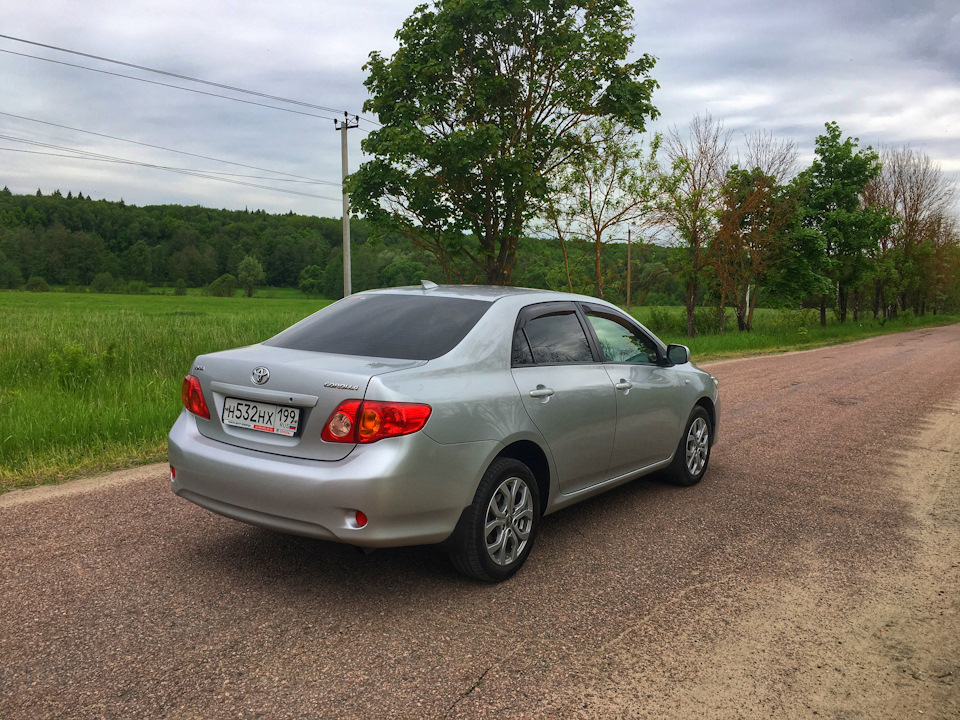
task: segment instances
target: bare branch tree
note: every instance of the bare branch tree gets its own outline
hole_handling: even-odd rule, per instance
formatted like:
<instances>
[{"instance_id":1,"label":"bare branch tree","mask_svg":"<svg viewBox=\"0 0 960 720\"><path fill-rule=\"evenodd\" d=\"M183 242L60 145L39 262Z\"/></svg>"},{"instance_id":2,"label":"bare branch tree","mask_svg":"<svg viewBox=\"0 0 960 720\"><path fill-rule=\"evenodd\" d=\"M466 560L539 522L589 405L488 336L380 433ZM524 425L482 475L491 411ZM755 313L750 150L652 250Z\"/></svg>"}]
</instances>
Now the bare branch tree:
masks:
<instances>
[{"instance_id":1,"label":"bare branch tree","mask_svg":"<svg viewBox=\"0 0 960 720\"><path fill-rule=\"evenodd\" d=\"M661 226L669 231L675 244L682 249L681 277L685 285L685 299L688 337L696 336L695 310L699 295L701 275L708 262L706 250L716 228L726 173L729 167L729 145L731 132L725 130L722 123L708 113L692 119L685 137L677 126L673 126L667 134L664 150L667 166L661 169L661 199L658 216Z\"/></svg>"},{"instance_id":2,"label":"bare branch tree","mask_svg":"<svg viewBox=\"0 0 960 720\"><path fill-rule=\"evenodd\" d=\"M880 248L876 259L878 268L873 277L874 315L890 316L912 304L921 313L933 288L935 275L926 266L932 258L930 254L943 237L944 222L950 225L956 202L956 186L927 155L906 146L898 148L883 148L881 152L882 169L879 175L864 189L863 204L888 208L897 219L891 230L880 242Z\"/></svg>"},{"instance_id":3,"label":"bare branch tree","mask_svg":"<svg viewBox=\"0 0 960 720\"><path fill-rule=\"evenodd\" d=\"M634 131L625 125L601 118L583 131L583 144L593 149L562 169L554 185L559 189L552 197L546 215L561 244L569 286L572 290L566 240L574 238L591 242L593 249L595 292L597 297L603 298L609 278L603 262L604 250L609 243L623 235L626 227L644 228L655 222L656 193L658 188L656 156L661 143L660 135L654 137L646 150Z\"/></svg>"}]
</instances>

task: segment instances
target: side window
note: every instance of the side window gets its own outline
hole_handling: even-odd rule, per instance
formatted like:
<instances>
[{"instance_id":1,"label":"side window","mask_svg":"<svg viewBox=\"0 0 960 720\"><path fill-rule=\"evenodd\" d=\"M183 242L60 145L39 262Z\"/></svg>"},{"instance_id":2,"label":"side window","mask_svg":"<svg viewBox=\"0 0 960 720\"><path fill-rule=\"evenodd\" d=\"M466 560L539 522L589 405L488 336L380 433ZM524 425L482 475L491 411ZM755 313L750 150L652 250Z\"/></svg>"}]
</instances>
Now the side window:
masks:
<instances>
[{"instance_id":1,"label":"side window","mask_svg":"<svg viewBox=\"0 0 960 720\"><path fill-rule=\"evenodd\" d=\"M655 363L658 359L658 351L652 340L620 320L610 316L599 315L588 311L587 316L598 338L605 362L628 363Z\"/></svg>"},{"instance_id":2,"label":"side window","mask_svg":"<svg viewBox=\"0 0 960 720\"><path fill-rule=\"evenodd\" d=\"M516 328L513 339L511 362L513 366L532 365L534 361L529 345L523 331L519 328Z\"/></svg>"},{"instance_id":3,"label":"side window","mask_svg":"<svg viewBox=\"0 0 960 720\"><path fill-rule=\"evenodd\" d=\"M546 364L593 362L593 356L585 333L574 311L566 310L539 316L527 321L521 332L528 342L533 363ZM517 357L517 340L515 337L513 358Z\"/></svg>"}]
</instances>

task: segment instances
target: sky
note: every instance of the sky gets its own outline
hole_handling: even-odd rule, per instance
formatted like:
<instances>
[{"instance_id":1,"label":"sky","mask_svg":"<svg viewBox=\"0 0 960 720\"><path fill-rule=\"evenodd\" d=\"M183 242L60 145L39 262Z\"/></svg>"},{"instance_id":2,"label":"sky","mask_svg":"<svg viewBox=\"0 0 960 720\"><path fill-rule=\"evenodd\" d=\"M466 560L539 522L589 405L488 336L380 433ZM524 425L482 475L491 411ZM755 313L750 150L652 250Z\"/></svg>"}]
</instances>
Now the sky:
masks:
<instances>
[{"instance_id":1,"label":"sky","mask_svg":"<svg viewBox=\"0 0 960 720\"><path fill-rule=\"evenodd\" d=\"M16 39L0 38L0 184L17 193L67 191L139 205L176 204L341 217L341 136L332 121L347 112L363 116L365 63L372 50L388 57L398 47L393 35L418 2L380 0L251 2L247 0L37 0L5 4L0 34ZM960 4L954 0L743 0L633 1L636 37L631 58L646 52L659 58L652 74L660 86L652 98L662 116L647 131L685 128L696 115L708 112L730 129L734 151L748 132L764 131L797 144L801 167L813 161L815 140L829 120L865 145L910 146L932 158L950 178L960 179ZM294 100L324 108L290 105L27 43L23 40ZM360 140L377 125L364 119L348 133L350 171L363 161ZM301 115L155 84L163 83L297 110ZM218 174L218 180L143 165Z\"/></svg>"}]
</instances>

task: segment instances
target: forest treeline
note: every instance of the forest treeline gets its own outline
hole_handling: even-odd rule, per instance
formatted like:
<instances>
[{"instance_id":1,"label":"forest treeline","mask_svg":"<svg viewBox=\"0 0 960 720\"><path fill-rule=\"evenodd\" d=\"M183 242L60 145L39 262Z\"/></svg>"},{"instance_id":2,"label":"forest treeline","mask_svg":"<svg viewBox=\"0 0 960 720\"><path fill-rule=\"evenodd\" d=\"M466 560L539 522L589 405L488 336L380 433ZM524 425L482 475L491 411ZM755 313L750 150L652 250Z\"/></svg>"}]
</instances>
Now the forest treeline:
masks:
<instances>
[{"instance_id":1,"label":"forest treeline","mask_svg":"<svg viewBox=\"0 0 960 720\"><path fill-rule=\"evenodd\" d=\"M117 292L142 290L145 286L206 288L224 275L239 276L239 266L247 255L258 260L264 271L263 284L274 287L300 287L313 294L335 299L342 295L342 225L340 219L253 211L237 211L170 205L137 207L120 201L92 200L81 192L17 195L0 189L0 288L22 288L33 277L49 284ZM425 278L442 282L446 278L435 259L399 235L373 232L367 220L354 218L351 224L353 290L414 284ZM671 269L671 249L638 243L632 247L634 303L679 304L683 286ZM564 290L569 288L559 243L547 239L525 238L513 277L517 285ZM614 243L607 248L602 262L613 279L606 296L615 301L625 301L626 245ZM593 265L592 245L574 243L572 273L575 289L591 293Z\"/></svg>"}]
</instances>

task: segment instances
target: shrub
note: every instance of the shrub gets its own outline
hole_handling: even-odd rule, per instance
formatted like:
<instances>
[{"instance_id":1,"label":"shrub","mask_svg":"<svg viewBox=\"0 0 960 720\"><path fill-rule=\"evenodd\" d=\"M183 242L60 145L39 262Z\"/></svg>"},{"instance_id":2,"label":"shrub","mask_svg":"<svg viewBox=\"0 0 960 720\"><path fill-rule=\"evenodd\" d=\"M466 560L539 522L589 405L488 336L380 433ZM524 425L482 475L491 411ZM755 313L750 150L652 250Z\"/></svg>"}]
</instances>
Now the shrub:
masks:
<instances>
[{"instance_id":1,"label":"shrub","mask_svg":"<svg viewBox=\"0 0 960 720\"><path fill-rule=\"evenodd\" d=\"M142 295L150 294L150 290L146 282L139 280L131 280L127 286L127 294Z\"/></svg>"},{"instance_id":2,"label":"shrub","mask_svg":"<svg viewBox=\"0 0 960 720\"><path fill-rule=\"evenodd\" d=\"M87 352L83 345L69 344L63 347L59 353L53 353L49 356L55 377L60 386L66 389L73 390L81 389L87 385L97 373L99 368L99 360L96 355Z\"/></svg>"},{"instance_id":3,"label":"shrub","mask_svg":"<svg viewBox=\"0 0 960 720\"><path fill-rule=\"evenodd\" d=\"M91 291L98 293L107 293L114 289L116 282L113 276L110 272L101 272L94 277L90 285Z\"/></svg>"},{"instance_id":4,"label":"shrub","mask_svg":"<svg viewBox=\"0 0 960 720\"><path fill-rule=\"evenodd\" d=\"M34 292L50 292L51 288L44 278L37 276L33 276L27 280L25 288L27 291Z\"/></svg>"},{"instance_id":5,"label":"shrub","mask_svg":"<svg viewBox=\"0 0 960 720\"><path fill-rule=\"evenodd\" d=\"M63 290L67 293L86 293L88 289L84 286L80 285L69 285Z\"/></svg>"},{"instance_id":6,"label":"shrub","mask_svg":"<svg viewBox=\"0 0 960 720\"><path fill-rule=\"evenodd\" d=\"M174 296L185 296L187 287L186 282L183 278L178 278L175 284L174 289Z\"/></svg>"},{"instance_id":7,"label":"shrub","mask_svg":"<svg viewBox=\"0 0 960 720\"><path fill-rule=\"evenodd\" d=\"M681 312L678 314L665 307L652 307L649 312L649 316L647 325L654 333L659 335L666 334L682 334L686 332L686 327L685 314Z\"/></svg>"},{"instance_id":8,"label":"shrub","mask_svg":"<svg viewBox=\"0 0 960 720\"><path fill-rule=\"evenodd\" d=\"M207 294L217 297L232 297L238 286L237 278L231 274L227 273L214 280L205 290Z\"/></svg>"},{"instance_id":9,"label":"shrub","mask_svg":"<svg viewBox=\"0 0 960 720\"><path fill-rule=\"evenodd\" d=\"M698 334L719 334L724 331L732 329L732 321L733 315L725 309L723 316L720 315L719 308L703 307L697 307L694 312L695 324L696 330ZM685 312L682 332L686 330L685 317Z\"/></svg>"},{"instance_id":10,"label":"shrub","mask_svg":"<svg viewBox=\"0 0 960 720\"><path fill-rule=\"evenodd\" d=\"M313 296L318 295L322 295L323 291L324 275L324 268L316 265L308 265L301 272L298 279L298 284L299 288L304 294Z\"/></svg>"},{"instance_id":11,"label":"shrub","mask_svg":"<svg viewBox=\"0 0 960 720\"><path fill-rule=\"evenodd\" d=\"M800 309L780 308L770 322L774 329L793 332L794 331L799 332L802 328L805 335L808 327L816 321L816 311L812 309Z\"/></svg>"}]
</instances>

